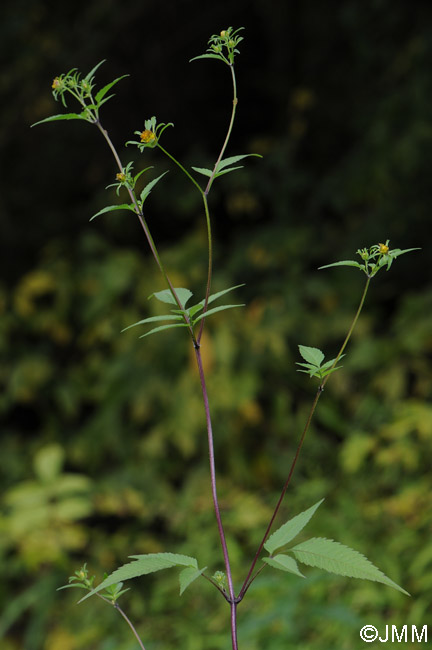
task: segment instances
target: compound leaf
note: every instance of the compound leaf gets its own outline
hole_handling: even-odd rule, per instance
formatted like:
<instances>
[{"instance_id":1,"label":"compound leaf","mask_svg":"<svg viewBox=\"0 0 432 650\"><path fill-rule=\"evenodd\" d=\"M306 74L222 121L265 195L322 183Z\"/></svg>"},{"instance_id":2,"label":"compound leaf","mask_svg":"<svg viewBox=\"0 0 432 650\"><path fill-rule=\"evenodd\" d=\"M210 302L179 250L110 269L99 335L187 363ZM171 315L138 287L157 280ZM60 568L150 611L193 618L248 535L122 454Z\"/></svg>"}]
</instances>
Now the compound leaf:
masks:
<instances>
[{"instance_id":1,"label":"compound leaf","mask_svg":"<svg viewBox=\"0 0 432 650\"><path fill-rule=\"evenodd\" d=\"M317 348L304 346L299 344L299 350L302 357L305 361L315 366L319 367L325 356L322 351Z\"/></svg>"}]
</instances>

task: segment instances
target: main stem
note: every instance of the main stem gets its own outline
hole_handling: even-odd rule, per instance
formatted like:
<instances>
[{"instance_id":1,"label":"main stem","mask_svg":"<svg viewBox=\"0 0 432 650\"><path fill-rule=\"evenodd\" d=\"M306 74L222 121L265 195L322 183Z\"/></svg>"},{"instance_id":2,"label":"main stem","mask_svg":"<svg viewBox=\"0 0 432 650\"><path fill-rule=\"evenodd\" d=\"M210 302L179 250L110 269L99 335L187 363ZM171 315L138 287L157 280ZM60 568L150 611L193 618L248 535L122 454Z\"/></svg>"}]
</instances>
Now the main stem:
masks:
<instances>
[{"instance_id":1,"label":"main stem","mask_svg":"<svg viewBox=\"0 0 432 650\"><path fill-rule=\"evenodd\" d=\"M208 396L200 347L196 344L195 352L203 398L205 412L208 441L210 471L212 496L224 561L227 576L229 601L231 608L231 628L232 646L233 650L238 650L237 639L236 608L237 604L235 596L227 544L221 516L217 493L215 462L213 433Z\"/></svg>"},{"instance_id":2,"label":"main stem","mask_svg":"<svg viewBox=\"0 0 432 650\"><path fill-rule=\"evenodd\" d=\"M255 578L259 571L254 575L252 575L262 550L267 539L275 519L277 515L294 472L304 441L316 409L319 400L323 392L325 386L331 374L327 374L321 382L318 388L313 402L294 457L286 480L270 521L255 555L248 573L241 589L239 593L238 600L243 598L247 590ZM371 277L368 277L364 288L358 308L344 341L332 365L331 369L335 368L347 345L361 313L370 283Z\"/></svg>"}]
</instances>

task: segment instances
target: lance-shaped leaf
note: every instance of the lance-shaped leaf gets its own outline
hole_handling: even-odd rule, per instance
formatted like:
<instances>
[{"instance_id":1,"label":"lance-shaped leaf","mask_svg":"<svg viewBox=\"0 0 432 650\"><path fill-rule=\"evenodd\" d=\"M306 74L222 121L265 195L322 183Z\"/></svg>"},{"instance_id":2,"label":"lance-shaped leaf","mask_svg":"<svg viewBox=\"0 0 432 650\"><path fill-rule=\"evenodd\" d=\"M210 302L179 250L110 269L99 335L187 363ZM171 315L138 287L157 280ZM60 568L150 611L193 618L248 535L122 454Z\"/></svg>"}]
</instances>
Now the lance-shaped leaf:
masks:
<instances>
[{"instance_id":1,"label":"lance-shaped leaf","mask_svg":"<svg viewBox=\"0 0 432 650\"><path fill-rule=\"evenodd\" d=\"M332 267L341 266L349 266L358 268L364 271L366 269L365 268L364 264L360 264L359 262L352 260L343 260L345 261L341 261L325 265L318 268L318 270L319 270Z\"/></svg>"},{"instance_id":2,"label":"lance-shaped leaf","mask_svg":"<svg viewBox=\"0 0 432 650\"><path fill-rule=\"evenodd\" d=\"M95 102L98 103L103 99L108 91L117 83L124 78L128 77L130 75L126 74L117 78L113 81L104 86L103 88L99 90L95 96ZM112 97L113 95L109 96Z\"/></svg>"},{"instance_id":3,"label":"lance-shaped leaf","mask_svg":"<svg viewBox=\"0 0 432 650\"><path fill-rule=\"evenodd\" d=\"M218 173L224 168L234 164L245 158L250 157L258 157L262 158L262 155L253 153L252 154L248 154L232 156L224 159L219 162L217 168L217 173Z\"/></svg>"},{"instance_id":4,"label":"lance-shaped leaf","mask_svg":"<svg viewBox=\"0 0 432 650\"><path fill-rule=\"evenodd\" d=\"M298 561L309 566L317 567L329 572L344 576L379 582L391 587L407 595L411 595L389 578L369 561L367 558L357 551L343 545L332 540L324 538L312 538L290 549Z\"/></svg>"},{"instance_id":5,"label":"lance-shaped leaf","mask_svg":"<svg viewBox=\"0 0 432 650\"><path fill-rule=\"evenodd\" d=\"M246 305L242 304L236 304L234 305L224 305L207 310L205 313L201 314L196 318L193 319L193 323L194 325L204 318L220 311L238 307L242 307Z\"/></svg>"},{"instance_id":6,"label":"lance-shaped leaf","mask_svg":"<svg viewBox=\"0 0 432 650\"><path fill-rule=\"evenodd\" d=\"M207 567L200 569L193 567L187 567L181 571L179 575L180 591L180 596L182 595L189 585L197 579L204 572Z\"/></svg>"},{"instance_id":7,"label":"lance-shaped leaf","mask_svg":"<svg viewBox=\"0 0 432 650\"><path fill-rule=\"evenodd\" d=\"M278 549L285 545L298 535L300 531L304 528L324 499L322 499L307 510L292 518L273 533L268 539L264 545L264 547L268 552L272 554Z\"/></svg>"},{"instance_id":8,"label":"lance-shaped leaf","mask_svg":"<svg viewBox=\"0 0 432 650\"><path fill-rule=\"evenodd\" d=\"M244 282L242 284L231 287L218 292L209 296L207 305L211 303L218 299L227 293L243 286L244 286ZM205 306L205 299L204 299L192 307L187 309L188 315L192 317Z\"/></svg>"},{"instance_id":9,"label":"lance-shaped leaf","mask_svg":"<svg viewBox=\"0 0 432 650\"><path fill-rule=\"evenodd\" d=\"M169 289L167 289L162 291L154 293L149 296L149 299L153 297L160 301L164 303L178 305L174 297ZM183 307L185 306L187 302L193 294L189 289L183 288L174 288L175 291Z\"/></svg>"},{"instance_id":10,"label":"lance-shaped leaf","mask_svg":"<svg viewBox=\"0 0 432 650\"><path fill-rule=\"evenodd\" d=\"M104 59L94 66L94 67L84 78L85 81L90 81L99 67L105 62L106 62L106 59Z\"/></svg>"},{"instance_id":11,"label":"lance-shaped leaf","mask_svg":"<svg viewBox=\"0 0 432 650\"><path fill-rule=\"evenodd\" d=\"M178 323L174 324L171 324L165 325L155 328L144 334L139 337L139 338L143 338L155 333L165 330L173 328L182 327L187 327L186 323Z\"/></svg>"},{"instance_id":12,"label":"lance-shaped leaf","mask_svg":"<svg viewBox=\"0 0 432 650\"><path fill-rule=\"evenodd\" d=\"M134 323L121 330L122 333L127 330L136 326L153 322L158 322L171 320L175 320L177 321L182 320L182 315L166 314L168 315L162 315L150 317L144 319Z\"/></svg>"},{"instance_id":13,"label":"lance-shaped leaf","mask_svg":"<svg viewBox=\"0 0 432 650\"><path fill-rule=\"evenodd\" d=\"M189 60L189 62L191 62L200 59L208 59L206 58L213 59L219 59L223 61L225 60L220 56L215 54L204 54L195 57Z\"/></svg>"},{"instance_id":14,"label":"lance-shaped leaf","mask_svg":"<svg viewBox=\"0 0 432 650\"><path fill-rule=\"evenodd\" d=\"M92 216L90 220L91 221L100 215L107 212L118 210L129 210L135 212L135 208L134 208L133 204L121 204L119 205L114 205L108 206L104 208Z\"/></svg>"},{"instance_id":15,"label":"lance-shaped leaf","mask_svg":"<svg viewBox=\"0 0 432 650\"><path fill-rule=\"evenodd\" d=\"M129 556L135 560L117 569L104 580L99 585L80 600L79 603L102 590L114 584L130 579L155 572L160 570L177 566L193 567L195 570L199 568L195 558L179 554L166 553L150 554Z\"/></svg>"},{"instance_id":16,"label":"lance-shaped leaf","mask_svg":"<svg viewBox=\"0 0 432 650\"><path fill-rule=\"evenodd\" d=\"M144 188L141 192L140 197L141 202L143 203L146 199L155 185L156 185L163 176L169 172L167 171L166 171L158 177L149 182Z\"/></svg>"},{"instance_id":17,"label":"lance-shaped leaf","mask_svg":"<svg viewBox=\"0 0 432 650\"><path fill-rule=\"evenodd\" d=\"M273 557L267 557L262 560L269 565L277 569L291 573L301 577L305 578L298 568L296 561L292 557L282 554L280 554Z\"/></svg>"},{"instance_id":18,"label":"lance-shaped leaf","mask_svg":"<svg viewBox=\"0 0 432 650\"><path fill-rule=\"evenodd\" d=\"M212 170L206 168L196 167L192 167L193 170L204 175L210 178L213 172Z\"/></svg>"},{"instance_id":19,"label":"lance-shaped leaf","mask_svg":"<svg viewBox=\"0 0 432 650\"><path fill-rule=\"evenodd\" d=\"M50 122L60 120L71 120L78 119L83 120L87 119L81 114L73 113L68 113L66 114L60 114L49 117L39 121L31 125L31 127L47 122Z\"/></svg>"}]
</instances>

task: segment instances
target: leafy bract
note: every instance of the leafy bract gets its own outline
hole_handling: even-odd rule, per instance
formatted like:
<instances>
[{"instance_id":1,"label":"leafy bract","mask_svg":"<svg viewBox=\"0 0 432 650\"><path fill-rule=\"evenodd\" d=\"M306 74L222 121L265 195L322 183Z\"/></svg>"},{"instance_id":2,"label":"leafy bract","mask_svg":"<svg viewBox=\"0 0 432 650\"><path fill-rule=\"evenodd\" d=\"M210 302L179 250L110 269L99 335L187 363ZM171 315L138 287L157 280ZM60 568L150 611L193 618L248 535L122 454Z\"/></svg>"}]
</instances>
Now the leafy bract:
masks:
<instances>
[{"instance_id":1,"label":"leafy bract","mask_svg":"<svg viewBox=\"0 0 432 650\"><path fill-rule=\"evenodd\" d=\"M272 554L278 549L285 545L298 535L301 530L305 527L324 499L321 500L305 511L294 517L283 525L270 536L264 545L264 547L268 552Z\"/></svg>"},{"instance_id":2,"label":"leafy bract","mask_svg":"<svg viewBox=\"0 0 432 650\"><path fill-rule=\"evenodd\" d=\"M179 554L167 553L156 553L143 555L129 556L135 560L126 564L117 569L78 602L81 602L111 585L144 575L159 571L160 570L177 566L191 567L195 570L199 569L195 558Z\"/></svg>"},{"instance_id":3,"label":"leafy bract","mask_svg":"<svg viewBox=\"0 0 432 650\"><path fill-rule=\"evenodd\" d=\"M294 574L300 577L305 577L299 570L296 562L291 556L280 554L273 557L269 557L263 558L263 561L274 568Z\"/></svg>"},{"instance_id":4,"label":"leafy bract","mask_svg":"<svg viewBox=\"0 0 432 650\"><path fill-rule=\"evenodd\" d=\"M368 580L382 583L408 595L410 594L389 578L369 561L367 558L357 551L343 545L332 540L324 538L312 538L290 549L298 561L307 565L320 568L329 572L344 576Z\"/></svg>"}]
</instances>

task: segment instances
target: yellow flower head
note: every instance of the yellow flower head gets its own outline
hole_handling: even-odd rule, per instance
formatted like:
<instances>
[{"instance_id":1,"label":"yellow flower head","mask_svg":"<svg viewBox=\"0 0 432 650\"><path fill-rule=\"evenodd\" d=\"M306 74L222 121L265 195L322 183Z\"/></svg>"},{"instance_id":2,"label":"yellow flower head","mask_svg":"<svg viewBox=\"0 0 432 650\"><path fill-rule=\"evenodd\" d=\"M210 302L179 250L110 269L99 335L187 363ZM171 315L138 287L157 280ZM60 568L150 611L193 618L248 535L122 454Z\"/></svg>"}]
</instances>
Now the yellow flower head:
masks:
<instances>
[{"instance_id":1,"label":"yellow flower head","mask_svg":"<svg viewBox=\"0 0 432 650\"><path fill-rule=\"evenodd\" d=\"M58 77L56 77L53 81L52 85L52 89L56 90L57 89L61 86L62 83L60 78Z\"/></svg>"},{"instance_id":2,"label":"yellow flower head","mask_svg":"<svg viewBox=\"0 0 432 650\"><path fill-rule=\"evenodd\" d=\"M156 140L156 136L154 132L150 130L146 129L140 135L141 142L146 143L150 143Z\"/></svg>"},{"instance_id":3,"label":"yellow flower head","mask_svg":"<svg viewBox=\"0 0 432 650\"><path fill-rule=\"evenodd\" d=\"M223 38L226 36L226 30L222 30L220 33L220 37Z\"/></svg>"},{"instance_id":4,"label":"yellow flower head","mask_svg":"<svg viewBox=\"0 0 432 650\"><path fill-rule=\"evenodd\" d=\"M379 243L379 252L382 254L386 254L387 252L388 254L389 248L386 244Z\"/></svg>"},{"instance_id":5,"label":"yellow flower head","mask_svg":"<svg viewBox=\"0 0 432 650\"><path fill-rule=\"evenodd\" d=\"M116 180L122 182L126 180L126 175L122 172L116 174Z\"/></svg>"}]
</instances>

